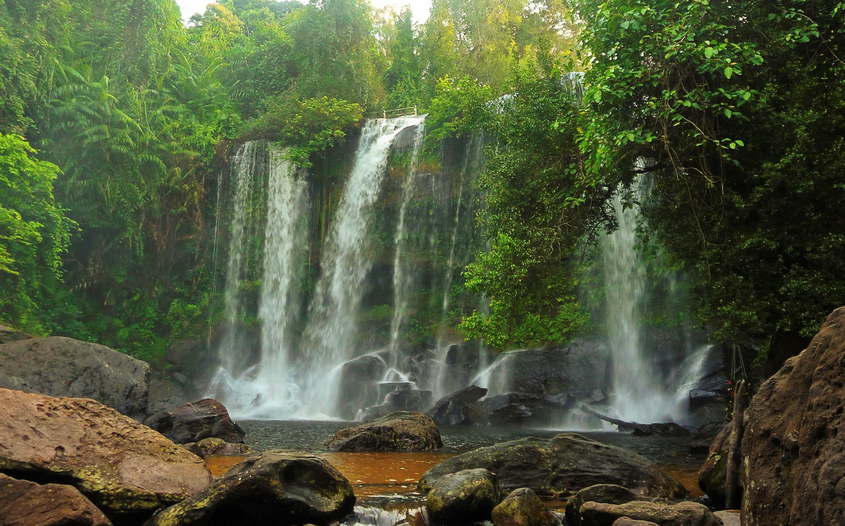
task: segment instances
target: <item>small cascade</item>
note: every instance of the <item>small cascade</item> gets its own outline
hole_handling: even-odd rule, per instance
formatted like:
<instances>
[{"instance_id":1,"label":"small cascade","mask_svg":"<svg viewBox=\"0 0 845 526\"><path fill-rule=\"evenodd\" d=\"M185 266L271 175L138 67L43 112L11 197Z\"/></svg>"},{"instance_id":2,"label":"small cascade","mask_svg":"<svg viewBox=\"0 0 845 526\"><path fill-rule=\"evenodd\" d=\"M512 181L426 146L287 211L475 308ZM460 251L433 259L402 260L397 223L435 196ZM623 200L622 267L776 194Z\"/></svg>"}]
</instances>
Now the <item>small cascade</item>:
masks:
<instances>
[{"instance_id":1,"label":"small cascade","mask_svg":"<svg viewBox=\"0 0 845 526\"><path fill-rule=\"evenodd\" d=\"M374 205L379 194L392 143L401 131L412 126L418 126L424 121L420 116L391 119L375 119L367 121L364 127L351 173L348 180L323 253L322 270L309 311L309 320L305 335L309 363L304 373L306 404L309 413L336 414L337 392L336 376L341 365L353 355L356 320L362 297L364 281L373 263L373 259L368 252L370 239L368 230L373 221Z\"/></svg>"},{"instance_id":2,"label":"small cascade","mask_svg":"<svg viewBox=\"0 0 845 526\"><path fill-rule=\"evenodd\" d=\"M419 156L424 138L424 124L420 124L416 129L412 154L408 173L403 182L402 193L402 203L400 207L398 223L394 240L395 248L393 282L394 302L390 333L390 346L391 356L398 357L400 331L402 327L409 305L413 291L413 274L411 260L404 252L408 241L408 235L406 231L406 213L410 201L416 197L416 180Z\"/></svg>"}]
</instances>

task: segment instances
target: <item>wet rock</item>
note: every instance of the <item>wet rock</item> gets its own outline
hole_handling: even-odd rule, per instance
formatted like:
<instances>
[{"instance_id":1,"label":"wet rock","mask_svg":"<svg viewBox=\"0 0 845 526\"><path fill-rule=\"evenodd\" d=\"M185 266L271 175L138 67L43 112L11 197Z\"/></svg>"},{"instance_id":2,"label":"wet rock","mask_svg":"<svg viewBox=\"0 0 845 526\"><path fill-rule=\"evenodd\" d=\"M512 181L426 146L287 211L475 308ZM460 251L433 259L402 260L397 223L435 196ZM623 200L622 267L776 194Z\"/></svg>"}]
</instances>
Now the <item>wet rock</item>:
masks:
<instances>
[{"instance_id":1,"label":"wet rock","mask_svg":"<svg viewBox=\"0 0 845 526\"><path fill-rule=\"evenodd\" d=\"M325 460L315 456L279 451L269 451L257 457L244 460L197 494L160 512L147 522L145 526L255 526L267 524L290 526L306 524L325 525L342 519L353 510L355 499L352 487L344 476Z\"/></svg>"},{"instance_id":2,"label":"wet rock","mask_svg":"<svg viewBox=\"0 0 845 526\"><path fill-rule=\"evenodd\" d=\"M643 500L642 496L636 494L624 487L612 484L598 484L583 489L579 491L567 502L565 513L568 526L581 526L580 507L588 501L612 504L622 504L638 500Z\"/></svg>"},{"instance_id":3,"label":"wet rock","mask_svg":"<svg viewBox=\"0 0 845 526\"><path fill-rule=\"evenodd\" d=\"M740 514L740 510L722 510L714 513L722 522L724 526L741 526Z\"/></svg>"},{"instance_id":4,"label":"wet rock","mask_svg":"<svg viewBox=\"0 0 845 526\"><path fill-rule=\"evenodd\" d=\"M485 469L471 469L450 474L442 477L433 484L426 498L426 506L434 524L451 525L462 525L489 520L494 507L500 502L500 490L495 475Z\"/></svg>"},{"instance_id":5,"label":"wet rock","mask_svg":"<svg viewBox=\"0 0 845 526\"><path fill-rule=\"evenodd\" d=\"M110 522L101 511L75 488L71 486L56 484L48 484L42 485L0 474L0 523L4 526L112 526Z\"/></svg>"},{"instance_id":6,"label":"wet rock","mask_svg":"<svg viewBox=\"0 0 845 526\"><path fill-rule=\"evenodd\" d=\"M626 517L622 517L613 522L613 526L661 526L653 522L631 519Z\"/></svg>"},{"instance_id":7,"label":"wet rock","mask_svg":"<svg viewBox=\"0 0 845 526\"><path fill-rule=\"evenodd\" d=\"M426 414L439 426L472 425L481 425L486 424L486 419L476 402L487 394L488 389L472 385L450 394L440 399Z\"/></svg>"},{"instance_id":8,"label":"wet rock","mask_svg":"<svg viewBox=\"0 0 845 526\"><path fill-rule=\"evenodd\" d=\"M196 493L211 481L212 477L202 460L149 428L91 399L57 398L0 389L0 471L17 477L73 485L109 516L144 516L161 506L174 503Z\"/></svg>"},{"instance_id":9,"label":"wet rock","mask_svg":"<svg viewBox=\"0 0 845 526\"><path fill-rule=\"evenodd\" d=\"M418 485L422 491L427 491L437 479L447 474L467 469L483 468L496 473L503 490L508 491L523 487L531 488L538 496L567 498L581 489L597 484L616 484L624 486L641 495L669 498L683 498L687 492L675 479L661 471L656 465L643 457L622 448L603 444L576 434L566 433L557 436L550 440L527 438L477 449L451 458L433 467L424 474Z\"/></svg>"},{"instance_id":10,"label":"wet rock","mask_svg":"<svg viewBox=\"0 0 845 526\"><path fill-rule=\"evenodd\" d=\"M490 371L490 378L508 378L503 390L518 393L540 395L552 395L567 392L580 399L607 385L607 367L609 359L609 351L605 342L595 339L581 340L559 347L532 349L511 352L494 367Z\"/></svg>"},{"instance_id":11,"label":"wet rock","mask_svg":"<svg viewBox=\"0 0 845 526\"><path fill-rule=\"evenodd\" d=\"M245 444L239 443L228 443L218 438L205 438L196 443L192 442L181 446L204 459L215 456L244 456L249 454L253 451Z\"/></svg>"},{"instance_id":12,"label":"wet rock","mask_svg":"<svg viewBox=\"0 0 845 526\"><path fill-rule=\"evenodd\" d=\"M699 486L710 499L710 503L717 509L724 508L726 500L726 475L728 451L728 442L732 428L731 424L727 424L711 443L709 447L708 456L703 466L699 471Z\"/></svg>"},{"instance_id":13,"label":"wet rock","mask_svg":"<svg viewBox=\"0 0 845 526\"><path fill-rule=\"evenodd\" d=\"M17 378L33 391L49 396L91 398L117 410L121 413L140 420L146 416L150 375L149 364L103 346L62 337L25 339L0 345L0 370L4 376Z\"/></svg>"},{"instance_id":14,"label":"wet rock","mask_svg":"<svg viewBox=\"0 0 845 526\"><path fill-rule=\"evenodd\" d=\"M495 526L554 526L555 518L542 501L530 488L519 488L512 492L492 510L492 521Z\"/></svg>"},{"instance_id":15,"label":"wet rock","mask_svg":"<svg viewBox=\"0 0 845 526\"><path fill-rule=\"evenodd\" d=\"M180 382L177 377L179 373L169 374L165 377L161 377L157 375L153 375L150 380L149 393L149 399L147 409L149 415L151 416L157 413L172 411L173 409L192 401L197 400L203 396L200 393L193 385L190 381L186 382Z\"/></svg>"},{"instance_id":16,"label":"wet rock","mask_svg":"<svg viewBox=\"0 0 845 526\"><path fill-rule=\"evenodd\" d=\"M170 411L159 412L151 416L145 421L146 425L159 432L177 444L185 444L191 442L197 442L205 438L218 438L231 443L242 443L246 433L237 424L232 421L225 406L217 400L211 399L203 399L182 405Z\"/></svg>"},{"instance_id":17,"label":"wet rock","mask_svg":"<svg viewBox=\"0 0 845 526\"><path fill-rule=\"evenodd\" d=\"M589 501L583 504L580 509L581 521L581 526L612 526L619 518L626 518L654 523L660 526L722 526L722 522L707 508L701 504L690 502L682 502L678 504L674 504L640 501L634 501L623 504L609 504Z\"/></svg>"},{"instance_id":18,"label":"wet rock","mask_svg":"<svg viewBox=\"0 0 845 526\"><path fill-rule=\"evenodd\" d=\"M430 417L417 412L395 412L381 418L363 423L357 426L340 430L335 435L326 445L332 451L433 451L443 446L438 428Z\"/></svg>"},{"instance_id":19,"label":"wet rock","mask_svg":"<svg viewBox=\"0 0 845 526\"><path fill-rule=\"evenodd\" d=\"M383 401L378 398L378 383L384 376L386 369L386 363L381 354L377 353L359 357L347 362L342 366L340 374L339 397L340 402L339 407L341 417L350 420L356 417L357 411Z\"/></svg>"},{"instance_id":20,"label":"wet rock","mask_svg":"<svg viewBox=\"0 0 845 526\"><path fill-rule=\"evenodd\" d=\"M494 425L544 425L556 420L560 421L568 411L567 405L572 396L567 393L557 395L552 399L541 396L516 393L510 393L502 395L489 397L478 404L490 423Z\"/></svg>"},{"instance_id":21,"label":"wet rock","mask_svg":"<svg viewBox=\"0 0 845 526\"><path fill-rule=\"evenodd\" d=\"M785 363L781 370L762 385L746 411L742 444L741 484L744 490L742 508L742 523L747 526L763 526L785 524L798 526L845 524L845 440L838 434L845 433L845 400L842 395L845 384L845 308L839 308L831 314L805 350Z\"/></svg>"}]
</instances>

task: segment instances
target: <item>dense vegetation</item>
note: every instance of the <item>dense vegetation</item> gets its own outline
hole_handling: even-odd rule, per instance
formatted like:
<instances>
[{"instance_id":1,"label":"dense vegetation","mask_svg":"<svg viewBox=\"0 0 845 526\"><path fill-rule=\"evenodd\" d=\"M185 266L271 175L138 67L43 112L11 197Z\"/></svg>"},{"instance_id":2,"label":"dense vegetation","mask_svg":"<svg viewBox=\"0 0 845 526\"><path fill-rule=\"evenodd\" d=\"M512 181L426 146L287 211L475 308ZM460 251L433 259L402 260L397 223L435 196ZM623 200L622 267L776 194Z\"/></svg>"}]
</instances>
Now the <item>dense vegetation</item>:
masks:
<instances>
[{"instance_id":1,"label":"dense vegetation","mask_svg":"<svg viewBox=\"0 0 845 526\"><path fill-rule=\"evenodd\" d=\"M481 217L491 245L465 272L467 288L488 294L492 308L465 318L463 329L497 346L565 341L590 326L578 284L587 277L585 247L600 230L614 228L607 202L614 192L624 192L649 159L654 195L644 204L643 244L657 273L681 269L690 279L695 319L725 341L814 332L828 313L845 299L845 216L837 209L845 191L845 4L833 0L774 2L627 0L434 0L427 23L414 25L409 11L374 11L365 0L313 0L307 4L269 0L227 0L214 4L184 27L174 0L5 0L0 8L0 322L38 334L60 334L100 342L150 360L175 339L203 334L220 314L213 309L211 218L214 183L234 141L258 137L286 143L293 159L304 165L316 162L364 116L414 104L428 113L429 143L482 130L492 139L481 184L487 196ZM583 86L572 71L585 71Z\"/></svg>"}]
</instances>

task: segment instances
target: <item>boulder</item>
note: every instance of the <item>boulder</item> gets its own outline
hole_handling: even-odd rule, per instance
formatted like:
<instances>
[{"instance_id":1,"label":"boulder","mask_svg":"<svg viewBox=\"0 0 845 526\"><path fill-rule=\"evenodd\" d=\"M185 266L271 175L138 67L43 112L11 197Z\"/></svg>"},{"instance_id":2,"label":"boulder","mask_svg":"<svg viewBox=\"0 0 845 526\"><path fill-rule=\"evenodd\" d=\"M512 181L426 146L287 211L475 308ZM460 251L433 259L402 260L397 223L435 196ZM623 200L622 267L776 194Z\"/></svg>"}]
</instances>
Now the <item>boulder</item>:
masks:
<instances>
[{"instance_id":1,"label":"boulder","mask_svg":"<svg viewBox=\"0 0 845 526\"><path fill-rule=\"evenodd\" d=\"M90 399L57 398L0 389L0 471L21 478L73 485L109 516L149 514L160 506L174 503L196 493L213 480L202 459L174 444L160 434L111 408Z\"/></svg>"},{"instance_id":2,"label":"boulder","mask_svg":"<svg viewBox=\"0 0 845 526\"><path fill-rule=\"evenodd\" d=\"M492 510L492 521L495 526L554 526L555 518L542 501L530 488L519 488L512 492Z\"/></svg>"},{"instance_id":3,"label":"boulder","mask_svg":"<svg viewBox=\"0 0 845 526\"><path fill-rule=\"evenodd\" d=\"M782 524L797 526L845 524L845 390L845 308L839 308L831 314L806 349L797 356L790 358L778 372L761 386L745 413L742 443L741 484L744 490L742 508L742 523L747 526L764 526Z\"/></svg>"},{"instance_id":4,"label":"boulder","mask_svg":"<svg viewBox=\"0 0 845 526\"><path fill-rule=\"evenodd\" d=\"M472 385L442 398L425 414L433 419L438 426L470 425L482 425L486 423L486 419L478 406L476 402L487 394L488 389Z\"/></svg>"},{"instance_id":5,"label":"boulder","mask_svg":"<svg viewBox=\"0 0 845 526\"><path fill-rule=\"evenodd\" d=\"M26 339L0 345L0 369L4 376L19 378L30 390L49 396L91 398L117 410L121 413L140 420L146 416L150 375L149 364L103 346L62 337Z\"/></svg>"},{"instance_id":6,"label":"boulder","mask_svg":"<svg viewBox=\"0 0 845 526\"><path fill-rule=\"evenodd\" d=\"M160 512L147 522L145 526L254 526L268 524L283 526L294 526L306 524L323 525L342 519L353 510L355 499L351 485L341 473L324 459L315 456L281 451L268 451L257 457L244 460L197 494Z\"/></svg>"},{"instance_id":7,"label":"boulder","mask_svg":"<svg viewBox=\"0 0 845 526\"><path fill-rule=\"evenodd\" d=\"M618 519L614 522L612 526L660 526L653 522L637 520L626 517L623 517Z\"/></svg>"},{"instance_id":8,"label":"boulder","mask_svg":"<svg viewBox=\"0 0 845 526\"><path fill-rule=\"evenodd\" d=\"M386 370L386 362L380 353L361 356L343 364L340 372L339 395L340 402L339 407L341 417L350 420L355 418L358 410L384 401L378 398L378 383L383 377Z\"/></svg>"},{"instance_id":9,"label":"boulder","mask_svg":"<svg viewBox=\"0 0 845 526\"><path fill-rule=\"evenodd\" d=\"M495 476L486 469L471 469L450 474L440 478L432 486L426 498L426 505L431 519L435 524L450 525L464 525L489 520L494 507L500 502L500 488Z\"/></svg>"},{"instance_id":10,"label":"boulder","mask_svg":"<svg viewBox=\"0 0 845 526\"><path fill-rule=\"evenodd\" d=\"M512 392L539 395L552 395L567 392L580 399L607 385L607 367L610 355L607 344L597 339L580 340L564 346L521 350L509 352L489 372L491 378L505 379L500 392Z\"/></svg>"},{"instance_id":11,"label":"boulder","mask_svg":"<svg viewBox=\"0 0 845 526\"><path fill-rule=\"evenodd\" d=\"M510 393L502 395L488 397L478 405L492 425L547 425L555 421L562 421L567 411L572 396L567 393L556 395L552 398L535 395L515 393Z\"/></svg>"},{"instance_id":12,"label":"boulder","mask_svg":"<svg viewBox=\"0 0 845 526\"><path fill-rule=\"evenodd\" d=\"M48 484L42 485L0 474L0 525L7 526L112 526L110 522L101 511L75 488L71 486L56 484Z\"/></svg>"},{"instance_id":13,"label":"boulder","mask_svg":"<svg viewBox=\"0 0 845 526\"><path fill-rule=\"evenodd\" d=\"M146 425L159 432L177 444L196 442L209 437L219 438L229 443L243 443L245 432L235 423L231 419L225 406L217 400L211 399L203 399L182 405L170 411L159 412L151 416L145 421Z\"/></svg>"},{"instance_id":14,"label":"boulder","mask_svg":"<svg viewBox=\"0 0 845 526\"><path fill-rule=\"evenodd\" d=\"M619 518L626 518L654 523L660 526L722 526L722 522L704 505L692 502L683 502L676 504L640 501L634 501L623 504L609 504L590 501L583 504L580 509L581 521L581 526L612 526Z\"/></svg>"},{"instance_id":15,"label":"boulder","mask_svg":"<svg viewBox=\"0 0 845 526\"><path fill-rule=\"evenodd\" d=\"M441 448L443 444L438 428L430 417L417 412L395 412L381 418L363 423L357 426L340 430L335 435L326 445L330 451L431 451Z\"/></svg>"},{"instance_id":16,"label":"boulder","mask_svg":"<svg viewBox=\"0 0 845 526\"><path fill-rule=\"evenodd\" d=\"M598 484L583 489L577 492L573 497L568 500L565 511L567 526L581 526L580 508L583 504L589 501L612 504L622 504L638 500L643 500L642 496L636 494L624 487L612 484Z\"/></svg>"},{"instance_id":17,"label":"boulder","mask_svg":"<svg viewBox=\"0 0 845 526\"><path fill-rule=\"evenodd\" d=\"M699 488L710 497L710 502L717 509L724 508L726 500L726 474L728 451L728 442L732 428L731 423L723 426L722 430L713 440L710 445L707 458L699 473Z\"/></svg>"},{"instance_id":18,"label":"boulder","mask_svg":"<svg viewBox=\"0 0 845 526\"><path fill-rule=\"evenodd\" d=\"M740 514L740 510L722 510L714 513L722 522L724 526L741 526Z\"/></svg>"},{"instance_id":19,"label":"boulder","mask_svg":"<svg viewBox=\"0 0 845 526\"><path fill-rule=\"evenodd\" d=\"M483 468L496 473L502 489L509 492L522 487L530 488L539 496L546 497L567 498L581 489L597 484L616 484L624 486L641 495L669 498L683 498L687 493L683 486L647 459L622 448L603 444L573 433L564 433L549 440L529 438L489 446L455 456L429 469L420 480L418 485L421 491L428 491L436 480L447 474L468 469Z\"/></svg>"},{"instance_id":20,"label":"boulder","mask_svg":"<svg viewBox=\"0 0 845 526\"><path fill-rule=\"evenodd\" d=\"M207 458L215 456L244 456L249 454L253 451L245 444L239 443L228 443L221 439L212 437L203 439L196 443L189 443L184 445L185 448L203 458Z\"/></svg>"},{"instance_id":21,"label":"boulder","mask_svg":"<svg viewBox=\"0 0 845 526\"><path fill-rule=\"evenodd\" d=\"M161 377L157 375L153 375L150 380L149 391L149 399L147 407L148 415L170 411L189 402L200 399L202 395L193 385L191 382L180 382L176 377L181 375L178 373L171 374L169 370L166 376Z\"/></svg>"}]
</instances>

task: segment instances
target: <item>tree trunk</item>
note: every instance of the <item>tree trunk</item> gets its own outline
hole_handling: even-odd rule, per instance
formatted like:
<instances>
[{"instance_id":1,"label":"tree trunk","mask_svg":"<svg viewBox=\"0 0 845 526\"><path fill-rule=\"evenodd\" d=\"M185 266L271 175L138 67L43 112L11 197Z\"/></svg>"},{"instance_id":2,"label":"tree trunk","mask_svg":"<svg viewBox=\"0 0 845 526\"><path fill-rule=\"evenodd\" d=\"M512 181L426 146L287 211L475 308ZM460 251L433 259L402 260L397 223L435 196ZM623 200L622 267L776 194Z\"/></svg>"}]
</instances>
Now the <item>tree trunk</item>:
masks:
<instances>
[{"instance_id":1,"label":"tree trunk","mask_svg":"<svg viewBox=\"0 0 845 526\"><path fill-rule=\"evenodd\" d=\"M734 395L734 407L732 425L732 429L729 441L727 465L726 470L726 509L739 509L741 502L740 472L741 466L741 442L743 430L745 405L745 399L744 395L745 387L745 380L740 380L736 388Z\"/></svg>"}]
</instances>

